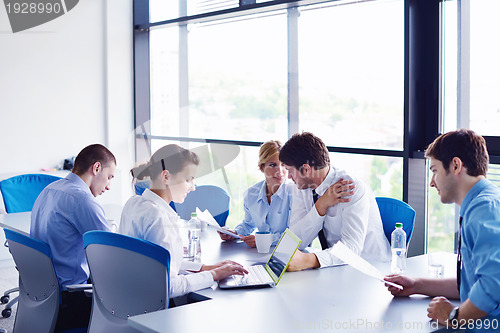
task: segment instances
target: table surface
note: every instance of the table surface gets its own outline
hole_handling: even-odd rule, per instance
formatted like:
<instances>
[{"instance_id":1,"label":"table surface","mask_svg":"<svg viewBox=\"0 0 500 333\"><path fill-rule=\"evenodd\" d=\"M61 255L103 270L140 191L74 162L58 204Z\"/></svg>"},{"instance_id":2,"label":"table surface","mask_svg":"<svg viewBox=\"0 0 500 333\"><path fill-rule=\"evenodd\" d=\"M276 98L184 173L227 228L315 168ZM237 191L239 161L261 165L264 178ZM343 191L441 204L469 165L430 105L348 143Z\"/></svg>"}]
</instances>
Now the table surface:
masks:
<instances>
[{"instance_id":1,"label":"table surface","mask_svg":"<svg viewBox=\"0 0 500 333\"><path fill-rule=\"evenodd\" d=\"M0 227L9 229L23 234L29 236L30 230L31 216L31 212L23 212L21 213L0 214Z\"/></svg>"},{"instance_id":2,"label":"table surface","mask_svg":"<svg viewBox=\"0 0 500 333\"><path fill-rule=\"evenodd\" d=\"M383 283L361 273L348 265L318 269L314 269L298 272L286 272L277 286L273 288L222 290L215 286L195 292L210 299L207 300L129 318L130 325L144 332L200 332L217 329L234 329L239 332L295 332L332 330L346 332L374 331L411 332L431 332L439 328L427 318L427 308L431 298L419 295L402 298L394 298L387 290ZM208 229L202 233L202 261L208 264L227 259L231 259L246 265L266 259L253 248L249 248L242 242L222 242L213 230ZM407 274L413 276L427 276L427 255L407 259ZM445 276L455 275L454 254L446 256ZM390 263L372 262L384 274L390 274Z\"/></svg>"},{"instance_id":3,"label":"table surface","mask_svg":"<svg viewBox=\"0 0 500 333\"><path fill-rule=\"evenodd\" d=\"M0 227L10 229L17 232L21 233L27 236L30 236L31 216L31 212L23 212L19 213L0 214ZM110 226L111 230L115 231L118 227L116 223L116 220L112 219L107 219ZM114 208L117 209L122 209L120 208Z\"/></svg>"}]
</instances>

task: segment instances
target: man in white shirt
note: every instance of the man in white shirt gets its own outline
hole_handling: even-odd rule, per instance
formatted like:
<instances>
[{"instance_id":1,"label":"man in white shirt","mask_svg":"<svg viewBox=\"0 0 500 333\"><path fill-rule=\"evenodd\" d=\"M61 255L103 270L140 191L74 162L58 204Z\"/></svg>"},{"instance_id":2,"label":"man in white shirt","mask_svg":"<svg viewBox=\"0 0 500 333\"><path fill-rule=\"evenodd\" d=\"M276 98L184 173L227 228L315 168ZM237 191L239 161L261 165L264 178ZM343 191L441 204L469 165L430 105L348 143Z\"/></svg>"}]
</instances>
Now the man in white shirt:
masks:
<instances>
[{"instance_id":1,"label":"man in white shirt","mask_svg":"<svg viewBox=\"0 0 500 333\"><path fill-rule=\"evenodd\" d=\"M297 251L288 268L289 272L313 268L336 266L344 263L329 252L331 248L338 240L363 258L389 261L391 257L390 245L384 233L381 218L374 194L368 185L346 173L331 166L328 151L322 140L311 133L305 132L295 134L287 141L280 152L279 158L288 171L289 178L293 180L297 186L293 194L290 224L290 228L302 241L300 250L302 250L318 236L324 250L316 253L307 253Z\"/></svg>"}]
</instances>

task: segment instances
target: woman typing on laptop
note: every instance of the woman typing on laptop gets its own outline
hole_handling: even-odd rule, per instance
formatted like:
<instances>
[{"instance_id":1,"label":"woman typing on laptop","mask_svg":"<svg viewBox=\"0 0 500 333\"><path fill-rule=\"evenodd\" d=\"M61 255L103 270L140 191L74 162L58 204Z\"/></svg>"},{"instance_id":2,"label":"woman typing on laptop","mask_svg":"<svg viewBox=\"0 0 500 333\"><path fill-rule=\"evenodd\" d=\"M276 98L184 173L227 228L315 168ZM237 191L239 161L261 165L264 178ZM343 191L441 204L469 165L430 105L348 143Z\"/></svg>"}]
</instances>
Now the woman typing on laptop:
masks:
<instances>
[{"instance_id":1,"label":"woman typing on laptop","mask_svg":"<svg viewBox=\"0 0 500 333\"><path fill-rule=\"evenodd\" d=\"M194 179L199 160L196 154L177 145L171 144L163 147L156 151L148 162L132 169L131 174L138 181L149 177L151 181L150 189L146 189L142 196L136 195L129 199L123 209L119 229L120 233L149 241L162 246L170 252L171 259L170 266L170 293L172 298L211 286L213 282L234 275L242 275L248 272L238 263L228 260L212 265L205 265L197 263L183 261L183 245L178 225L179 217L169 204L171 201L182 203L189 192L194 190ZM196 274L182 274L188 272L196 272Z\"/></svg>"}]
</instances>

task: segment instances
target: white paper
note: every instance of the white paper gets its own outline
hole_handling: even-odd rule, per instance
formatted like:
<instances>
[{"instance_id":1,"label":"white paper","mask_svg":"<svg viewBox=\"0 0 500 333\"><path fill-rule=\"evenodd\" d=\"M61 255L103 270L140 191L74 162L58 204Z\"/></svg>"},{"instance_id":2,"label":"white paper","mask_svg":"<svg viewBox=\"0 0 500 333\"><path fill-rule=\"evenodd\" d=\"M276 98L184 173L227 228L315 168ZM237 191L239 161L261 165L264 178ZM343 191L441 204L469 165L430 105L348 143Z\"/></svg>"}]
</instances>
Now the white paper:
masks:
<instances>
[{"instance_id":1,"label":"white paper","mask_svg":"<svg viewBox=\"0 0 500 333\"><path fill-rule=\"evenodd\" d=\"M384 280L384 276L379 270L355 253L342 243L342 242L338 241L330 250L332 254L354 268L367 275L375 278L385 283L393 286L403 290L403 287L397 284L390 282Z\"/></svg>"},{"instance_id":2,"label":"white paper","mask_svg":"<svg viewBox=\"0 0 500 333\"><path fill-rule=\"evenodd\" d=\"M208 226L213 228L217 230L222 233L232 236L234 238L240 239L241 237L238 235L229 231L226 229L220 227L220 226L208 210L203 211L203 213L197 206L196 210L197 216L200 221L207 223Z\"/></svg>"}]
</instances>

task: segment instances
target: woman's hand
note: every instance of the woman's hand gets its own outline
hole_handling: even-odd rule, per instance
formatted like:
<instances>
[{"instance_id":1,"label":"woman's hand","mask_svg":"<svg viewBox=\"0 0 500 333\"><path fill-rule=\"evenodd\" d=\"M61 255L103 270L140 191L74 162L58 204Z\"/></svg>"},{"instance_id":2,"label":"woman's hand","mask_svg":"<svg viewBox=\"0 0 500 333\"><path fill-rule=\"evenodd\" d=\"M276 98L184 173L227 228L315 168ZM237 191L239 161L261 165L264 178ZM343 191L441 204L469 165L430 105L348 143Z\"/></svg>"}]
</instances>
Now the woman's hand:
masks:
<instances>
[{"instance_id":1,"label":"woman's hand","mask_svg":"<svg viewBox=\"0 0 500 333\"><path fill-rule=\"evenodd\" d=\"M255 237L254 235L250 235L248 236L242 236L241 239L242 240L250 247L255 248L256 246Z\"/></svg>"},{"instance_id":2,"label":"woman's hand","mask_svg":"<svg viewBox=\"0 0 500 333\"><path fill-rule=\"evenodd\" d=\"M222 261L212 265L208 265L204 264L201 268L200 271L208 271L224 266L224 265L233 264L239 265L239 264L231 260L226 260Z\"/></svg>"},{"instance_id":3,"label":"woman's hand","mask_svg":"<svg viewBox=\"0 0 500 333\"><path fill-rule=\"evenodd\" d=\"M248 271L244 269L244 267L243 266L239 264L234 262L230 262L225 264L210 271L212 273L213 279L214 281L218 281L228 277L232 275L243 275L248 273Z\"/></svg>"},{"instance_id":4,"label":"woman's hand","mask_svg":"<svg viewBox=\"0 0 500 333\"><path fill-rule=\"evenodd\" d=\"M230 235L217 231L219 234L221 239L227 241L234 240L235 238ZM224 228L226 230L237 235L237 233L235 231Z\"/></svg>"}]
</instances>

